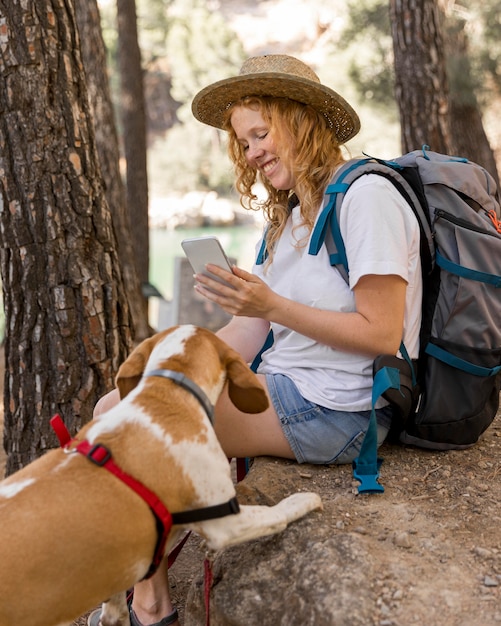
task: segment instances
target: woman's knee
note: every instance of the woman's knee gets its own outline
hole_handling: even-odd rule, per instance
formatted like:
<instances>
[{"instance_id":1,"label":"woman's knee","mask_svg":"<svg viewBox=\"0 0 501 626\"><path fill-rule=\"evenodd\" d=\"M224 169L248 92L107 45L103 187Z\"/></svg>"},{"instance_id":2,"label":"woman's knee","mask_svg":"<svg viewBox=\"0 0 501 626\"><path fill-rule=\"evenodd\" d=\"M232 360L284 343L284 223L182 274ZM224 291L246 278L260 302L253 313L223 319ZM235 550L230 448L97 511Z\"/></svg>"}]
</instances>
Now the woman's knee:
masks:
<instances>
[{"instance_id":1,"label":"woman's knee","mask_svg":"<svg viewBox=\"0 0 501 626\"><path fill-rule=\"evenodd\" d=\"M113 389L98 400L94 408L93 414L93 418L98 417L105 413L115 406L120 402L120 398L119 394L118 389Z\"/></svg>"}]
</instances>

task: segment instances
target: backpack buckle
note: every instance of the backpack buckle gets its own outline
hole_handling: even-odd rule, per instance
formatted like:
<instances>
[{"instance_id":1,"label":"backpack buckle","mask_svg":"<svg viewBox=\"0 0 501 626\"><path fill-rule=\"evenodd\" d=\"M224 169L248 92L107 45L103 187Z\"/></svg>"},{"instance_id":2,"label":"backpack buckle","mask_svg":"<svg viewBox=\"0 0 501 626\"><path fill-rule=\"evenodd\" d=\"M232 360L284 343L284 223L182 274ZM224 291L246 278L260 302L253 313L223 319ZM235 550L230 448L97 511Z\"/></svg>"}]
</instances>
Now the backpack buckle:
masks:
<instances>
[{"instance_id":1,"label":"backpack buckle","mask_svg":"<svg viewBox=\"0 0 501 626\"><path fill-rule=\"evenodd\" d=\"M352 463L354 478L360 482L358 489L358 493L380 493L384 492L384 486L378 482L379 475L379 468L381 465L383 460L380 458L377 459L377 468L375 474L373 467L366 465L359 466L357 457Z\"/></svg>"}]
</instances>

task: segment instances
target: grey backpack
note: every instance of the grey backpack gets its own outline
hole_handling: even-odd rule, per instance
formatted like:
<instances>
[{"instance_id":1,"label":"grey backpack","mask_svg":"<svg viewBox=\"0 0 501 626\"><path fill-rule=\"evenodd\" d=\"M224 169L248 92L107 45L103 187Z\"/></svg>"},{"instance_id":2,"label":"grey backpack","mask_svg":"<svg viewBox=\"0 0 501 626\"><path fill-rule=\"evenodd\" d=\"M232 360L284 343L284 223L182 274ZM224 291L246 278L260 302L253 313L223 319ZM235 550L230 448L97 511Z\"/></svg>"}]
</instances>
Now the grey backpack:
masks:
<instances>
[{"instance_id":1,"label":"grey backpack","mask_svg":"<svg viewBox=\"0 0 501 626\"><path fill-rule=\"evenodd\" d=\"M417 363L410 360L402 343L400 351L404 359L382 354L374 363L373 405L381 394L396 407L395 432L403 443L439 450L470 447L494 420L499 405L501 382L501 217L499 197L494 180L482 167L466 159L434 153L425 147L389 162L371 158L349 161L337 172L326 193L326 201L312 235L309 253L316 254L325 242L332 262L347 280L349 269L339 226L339 214L344 195L353 181L366 174L379 174L389 179L405 197L417 217L421 231L421 256L423 276L423 317L420 339L421 350ZM358 459L354 463L355 476L361 483L358 491L382 491L377 479L380 462L376 450L376 424L374 413Z\"/></svg>"}]
</instances>

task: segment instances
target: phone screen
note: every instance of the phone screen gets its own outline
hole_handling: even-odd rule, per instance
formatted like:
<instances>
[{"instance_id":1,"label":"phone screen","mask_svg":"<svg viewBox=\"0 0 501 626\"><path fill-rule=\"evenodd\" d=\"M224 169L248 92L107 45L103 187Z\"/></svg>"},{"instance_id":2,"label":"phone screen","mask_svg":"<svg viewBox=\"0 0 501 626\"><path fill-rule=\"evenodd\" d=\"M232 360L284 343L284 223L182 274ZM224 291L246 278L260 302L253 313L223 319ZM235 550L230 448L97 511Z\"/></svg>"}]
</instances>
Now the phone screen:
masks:
<instances>
[{"instance_id":1,"label":"phone screen","mask_svg":"<svg viewBox=\"0 0 501 626\"><path fill-rule=\"evenodd\" d=\"M230 263L218 239L213 236L207 236L182 240L181 245L195 273L207 275L221 283L225 284L225 281L207 271L206 264L210 263L218 266L230 272L232 271Z\"/></svg>"}]
</instances>

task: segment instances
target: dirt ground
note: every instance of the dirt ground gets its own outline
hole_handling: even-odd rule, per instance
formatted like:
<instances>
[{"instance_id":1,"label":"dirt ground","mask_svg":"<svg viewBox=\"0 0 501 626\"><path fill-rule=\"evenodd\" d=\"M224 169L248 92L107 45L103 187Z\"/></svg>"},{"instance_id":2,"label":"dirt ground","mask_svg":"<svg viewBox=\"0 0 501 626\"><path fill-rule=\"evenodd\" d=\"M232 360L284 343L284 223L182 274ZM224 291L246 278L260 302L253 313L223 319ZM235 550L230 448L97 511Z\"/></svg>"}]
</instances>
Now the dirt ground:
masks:
<instances>
[{"instance_id":1,"label":"dirt ground","mask_svg":"<svg viewBox=\"0 0 501 626\"><path fill-rule=\"evenodd\" d=\"M401 446L383 445L382 454L385 459L382 475L386 490L383 497L359 498L351 478L351 469L346 467L318 468L293 465L290 471L297 472L297 489L320 492L328 507L345 509L343 527L360 534L378 533L372 556L377 561L379 545L382 559L385 542L390 541L395 548L406 552L406 569L399 572L399 578L383 577L378 583L381 587L381 616L375 623L384 624L384 609L401 615L397 626L425 623L429 626L497 626L501 621L501 412L479 442L470 450L441 453L412 450ZM196 535L192 535L171 570L171 591L183 624L184 602L193 578L199 574L203 559ZM426 599L436 597L439 592L442 599L452 610L443 612L440 618L416 622L416 618L423 615L423 604ZM340 516L326 516L322 523L332 523L332 533L340 532ZM459 602L462 614L471 616L467 623L454 614L454 602ZM3 474L5 454L0 448L0 470ZM87 616L82 616L73 626L85 626ZM3 398L3 373L0 372L0 393ZM3 410L0 406L0 430L3 425ZM406 593L405 584L413 589L414 593ZM242 494L245 500L245 486ZM3 367L3 354L0 361Z\"/></svg>"}]
</instances>

